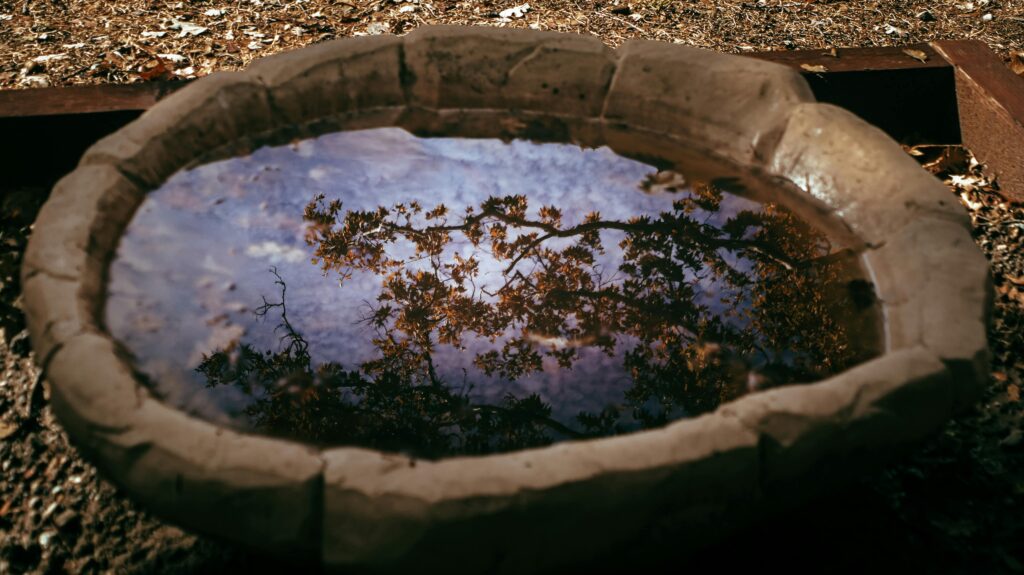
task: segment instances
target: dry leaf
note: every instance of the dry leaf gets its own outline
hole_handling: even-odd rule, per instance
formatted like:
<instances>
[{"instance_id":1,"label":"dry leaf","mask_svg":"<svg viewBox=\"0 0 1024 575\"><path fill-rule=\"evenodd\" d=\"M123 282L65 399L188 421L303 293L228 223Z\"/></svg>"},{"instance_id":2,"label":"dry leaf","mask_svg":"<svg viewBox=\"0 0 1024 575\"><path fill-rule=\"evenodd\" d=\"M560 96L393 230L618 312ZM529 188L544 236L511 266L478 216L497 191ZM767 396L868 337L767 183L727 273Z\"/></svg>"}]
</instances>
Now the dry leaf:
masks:
<instances>
[{"instance_id":1,"label":"dry leaf","mask_svg":"<svg viewBox=\"0 0 1024 575\"><path fill-rule=\"evenodd\" d=\"M1003 372L997 371L992 373L992 377L998 382L1007 382L1008 376Z\"/></svg>"},{"instance_id":2,"label":"dry leaf","mask_svg":"<svg viewBox=\"0 0 1024 575\"><path fill-rule=\"evenodd\" d=\"M839 56L836 48L832 47L828 52L823 53L823 55L828 56L835 58L839 58Z\"/></svg>"},{"instance_id":3,"label":"dry leaf","mask_svg":"<svg viewBox=\"0 0 1024 575\"><path fill-rule=\"evenodd\" d=\"M388 34L390 31L390 25L385 22L372 22L367 25L365 34L370 35L377 35ZM251 43L250 45L250 49L253 49Z\"/></svg>"},{"instance_id":4,"label":"dry leaf","mask_svg":"<svg viewBox=\"0 0 1024 575\"><path fill-rule=\"evenodd\" d=\"M1007 276L1006 279L1011 283L1018 286L1024 286L1024 276Z\"/></svg>"},{"instance_id":5,"label":"dry leaf","mask_svg":"<svg viewBox=\"0 0 1024 575\"><path fill-rule=\"evenodd\" d=\"M903 53L923 63L927 62L928 58L927 54L921 50L911 49L904 49Z\"/></svg>"},{"instance_id":6,"label":"dry leaf","mask_svg":"<svg viewBox=\"0 0 1024 575\"><path fill-rule=\"evenodd\" d=\"M1009 401L1014 402L1019 402L1020 398L1020 388L1017 384L1012 384L1007 387L1007 394Z\"/></svg>"},{"instance_id":7,"label":"dry leaf","mask_svg":"<svg viewBox=\"0 0 1024 575\"><path fill-rule=\"evenodd\" d=\"M1023 292L1012 286L1004 284L998 287L997 290L1001 295L1005 295L1010 299L1014 300L1020 304L1024 305L1024 292Z\"/></svg>"},{"instance_id":8,"label":"dry leaf","mask_svg":"<svg viewBox=\"0 0 1024 575\"><path fill-rule=\"evenodd\" d=\"M828 71L827 67L823 65L801 64L801 68L806 71L814 73L824 73Z\"/></svg>"},{"instance_id":9,"label":"dry leaf","mask_svg":"<svg viewBox=\"0 0 1024 575\"><path fill-rule=\"evenodd\" d=\"M932 146L930 150L926 147L919 150L923 153L928 151L933 151L933 157L924 158L922 162L922 167L934 174L948 174L963 173L969 171L969 166L970 156L965 148L958 146Z\"/></svg>"},{"instance_id":10,"label":"dry leaf","mask_svg":"<svg viewBox=\"0 0 1024 575\"><path fill-rule=\"evenodd\" d=\"M901 37L907 35L906 31L897 27L893 26L890 24L886 24L884 30L885 34L890 35Z\"/></svg>"},{"instance_id":11,"label":"dry leaf","mask_svg":"<svg viewBox=\"0 0 1024 575\"><path fill-rule=\"evenodd\" d=\"M32 59L32 62L37 63L44 64L56 60L62 60L67 58L67 53L59 53L57 54L49 54L36 57Z\"/></svg>"},{"instance_id":12,"label":"dry leaf","mask_svg":"<svg viewBox=\"0 0 1024 575\"><path fill-rule=\"evenodd\" d=\"M180 21L175 19L169 27L172 30L179 30L178 38L183 38L187 36L196 36L204 34L208 32L208 28L187 22Z\"/></svg>"},{"instance_id":13,"label":"dry leaf","mask_svg":"<svg viewBox=\"0 0 1024 575\"><path fill-rule=\"evenodd\" d=\"M0 422L0 440L5 439L13 434L17 431L18 427L17 425L8 423Z\"/></svg>"},{"instance_id":14,"label":"dry leaf","mask_svg":"<svg viewBox=\"0 0 1024 575\"><path fill-rule=\"evenodd\" d=\"M1009 66L1012 71L1019 76L1024 77L1024 52L1016 52L1011 54Z\"/></svg>"},{"instance_id":15,"label":"dry leaf","mask_svg":"<svg viewBox=\"0 0 1024 575\"><path fill-rule=\"evenodd\" d=\"M167 65L162 58L158 57L148 61L142 65L139 71L139 75L144 81L165 80L169 79L172 74L172 67Z\"/></svg>"},{"instance_id":16,"label":"dry leaf","mask_svg":"<svg viewBox=\"0 0 1024 575\"><path fill-rule=\"evenodd\" d=\"M499 19L506 20L519 19L525 17L526 13L531 10L531 6L527 3L503 10L499 14Z\"/></svg>"}]
</instances>

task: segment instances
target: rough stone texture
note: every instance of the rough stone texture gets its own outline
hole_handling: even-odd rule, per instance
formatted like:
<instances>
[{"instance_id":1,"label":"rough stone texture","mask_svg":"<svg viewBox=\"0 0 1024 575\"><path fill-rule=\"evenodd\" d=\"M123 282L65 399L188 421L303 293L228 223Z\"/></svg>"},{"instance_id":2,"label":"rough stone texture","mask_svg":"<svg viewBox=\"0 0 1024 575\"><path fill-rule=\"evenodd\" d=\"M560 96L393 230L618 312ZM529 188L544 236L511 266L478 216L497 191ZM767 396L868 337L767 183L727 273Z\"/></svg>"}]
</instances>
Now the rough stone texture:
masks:
<instances>
[{"instance_id":1,"label":"rough stone texture","mask_svg":"<svg viewBox=\"0 0 1024 575\"><path fill-rule=\"evenodd\" d=\"M446 26L419 27L404 38L404 77L410 105L432 109L455 108L487 108L529 110L585 117L597 117L603 107L605 92L614 68L614 53L596 38L528 30Z\"/></svg>"},{"instance_id":2,"label":"rough stone texture","mask_svg":"<svg viewBox=\"0 0 1024 575\"><path fill-rule=\"evenodd\" d=\"M888 348L892 351L922 345L947 363L955 378L957 406L963 407L971 403L988 376L990 354L987 343L987 330L993 296L988 263L966 230L958 222L921 218L909 224L881 247L866 254L865 258L874 278L877 293L884 306Z\"/></svg>"},{"instance_id":3,"label":"rough stone texture","mask_svg":"<svg viewBox=\"0 0 1024 575\"><path fill-rule=\"evenodd\" d=\"M788 67L687 47L651 41L631 40L619 49L620 59L603 114L608 123L679 136L740 163L758 162L768 154L778 137L785 114L797 104L814 101L812 93L800 74ZM609 131L608 142L614 147L620 131Z\"/></svg>"},{"instance_id":4,"label":"rough stone texture","mask_svg":"<svg viewBox=\"0 0 1024 575\"><path fill-rule=\"evenodd\" d=\"M322 462L315 450L289 442L241 435L189 417L145 395L127 364L120 359L112 341L100 334L81 334L70 339L55 354L46 372L52 384L52 404L59 418L76 443L109 476L154 512L193 529L277 554L314 562L319 541Z\"/></svg>"},{"instance_id":5,"label":"rough stone texture","mask_svg":"<svg viewBox=\"0 0 1024 575\"><path fill-rule=\"evenodd\" d=\"M92 329L97 329L95 319L87 310L88 303L79 298L79 281L52 277L46 274L37 274L30 277L23 285L23 309L26 315L31 318L27 325L33 349L40 365L46 366L52 353L64 342L85 330L87 325Z\"/></svg>"},{"instance_id":6,"label":"rough stone texture","mask_svg":"<svg viewBox=\"0 0 1024 575\"><path fill-rule=\"evenodd\" d=\"M824 478L838 479L880 459L892 451L921 440L943 423L952 412L952 386L950 374L943 363L931 352L919 347L894 352L813 385L805 386L790 386L748 396L722 407L718 412L725 416L735 417L747 427L765 437L762 465L762 486L770 499L808 483L825 483Z\"/></svg>"},{"instance_id":7,"label":"rough stone texture","mask_svg":"<svg viewBox=\"0 0 1024 575\"><path fill-rule=\"evenodd\" d=\"M942 183L922 169L888 136L844 109L825 104L805 104L796 107L790 115L784 134L771 159L770 170L789 179L835 209L853 229L869 242L878 244L912 220L924 216L954 221L966 230L970 227L969 217Z\"/></svg>"},{"instance_id":8,"label":"rough stone texture","mask_svg":"<svg viewBox=\"0 0 1024 575\"><path fill-rule=\"evenodd\" d=\"M108 337L98 334L86 333L72 337L59 348L45 369L45 373L51 384L51 401L62 423L79 446L88 449L93 449L104 440L95 434L101 432L127 429L133 422L136 412L141 404L141 398L136 379L128 366L117 358L114 344Z\"/></svg>"},{"instance_id":9,"label":"rough stone texture","mask_svg":"<svg viewBox=\"0 0 1024 575\"><path fill-rule=\"evenodd\" d=\"M729 160L722 150L710 150L704 147L701 141L696 142L685 136L674 134L668 134L644 128L634 128L624 125L610 125L606 123L603 131L603 135L608 147L618 154L651 164L663 169L674 169L685 174L687 178L696 181L708 181L725 173L729 173L736 163Z\"/></svg>"},{"instance_id":10,"label":"rough stone texture","mask_svg":"<svg viewBox=\"0 0 1024 575\"><path fill-rule=\"evenodd\" d=\"M39 363L44 366L57 346L70 337L87 329L98 330L106 264L113 253L125 225L141 200L142 193L111 166L89 166L74 171L59 182L36 220L34 232L27 247L22 270L27 325Z\"/></svg>"},{"instance_id":11,"label":"rough stone texture","mask_svg":"<svg viewBox=\"0 0 1024 575\"><path fill-rule=\"evenodd\" d=\"M405 98L401 83L401 39L393 36L372 36L326 42L307 49L279 54L256 62L246 73L266 84L268 90L271 106L281 125L300 124L342 113L379 107L396 107L405 105Z\"/></svg>"},{"instance_id":12,"label":"rough stone texture","mask_svg":"<svg viewBox=\"0 0 1024 575\"><path fill-rule=\"evenodd\" d=\"M402 571L411 567L469 572L512 572L552 568L563 562L589 557L595 550L619 547L669 509L697 509L704 518L724 506L757 498L758 437L734 419L710 415L668 426L662 430L597 441L558 444L548 448L482 458L457 458L429 462L349 448L326 451L324 554L326 566L335 569L355 567Z\"/></svg>"},{"instance_id":13,"label":"rough stone texture","mask_svg":"<svg viewBox=\"0 0 1024 575\"><path fill-rule=\"evenodd\" d=\"M112 251L120 237L124 225L111 225L114 221L126 223L142 198L142 192L113 167L104 165L82 167L72 172L58 182L36 220L33 233L26 249L23 266L23 281L39 271L63 279L81 279L88 264L86 255Z\"/></svg>"},{"instance_id":14,"label":"rough stone texture","mask_svg":"<svg viewBox=\"0 0 1024 575\"><path fill-rule=\"evenodd\" d=\"M399 124L401 117L406 113L407 109L403 107L381 107L361 109L350 112L335 114L331 116L311 121L307 123L302 131L303 138L307 132L318 135L338 131L349 131L388 127L393 127Z\"/></svg>"},{"instance_id":15,"label":"rough stone texture","mask_svg":"<svg viewBox=\"0 0 1024 575\"><path fill-rule=\"evenodd\" d=\"M203 78L163 100L127 126L94 144L84 155L80 165L110 164L148 186L156 186L176 171L201 155L246 135L264 132L273 127L266 90L263 84L244 73L221 72Z\"/></svg>"},{"instance_id":16,"label":"rough stone texture","mask_svg":"<svg viewBox=\"0 0 1024 575\"><path fill-rule=\"evenodd\" d=\"M144 398L123 432L96 433L94 456L98 467L110 476L131 495L157 514L200 532L228 539L273 554L304 562L316 561L321 521L321 458L310 448L280 440L242 435L193 418L150 398Z\"/></svg>"},{"instance_id":17,"label":"rough stone texture","mask_svg":"<svg viewBox=\"0 0 1024 575\"><path fill-rule=\"evenodd\" d=\"M436 136L477 138L495 138L507 141L518 138L542 142L573 143L586 147L598 147L603 145L603 126L598 119L583 119L564 116L555 117L539 112L486 109L458 109L436 111L419 108L409 108L398 121L398 125L412 133L423 137Z\"/></svg>"}]
</instances>

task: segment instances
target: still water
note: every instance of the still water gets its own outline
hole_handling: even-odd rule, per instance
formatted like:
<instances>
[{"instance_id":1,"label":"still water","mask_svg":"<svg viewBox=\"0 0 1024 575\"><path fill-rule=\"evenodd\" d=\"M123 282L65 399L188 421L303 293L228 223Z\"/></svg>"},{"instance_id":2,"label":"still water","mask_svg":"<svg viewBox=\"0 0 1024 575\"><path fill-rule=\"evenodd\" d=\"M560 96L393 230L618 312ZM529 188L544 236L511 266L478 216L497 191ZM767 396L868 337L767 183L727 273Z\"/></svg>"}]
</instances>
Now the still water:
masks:
<instances>
[{"instance_id":1,"label":"still water","mask_svg":"<svg viewBox=\"0 0 1024 575\"><path fill-rule=\"evenodd\" d=\"M189 413L230 427L325 445L358 445L431 457L504 451L570 439L623 433L706 412L739 395L781 384L813 382L876 354L878 311L854 257L832 249L829 239L781 207L744 198L731 173L711 182L695 182L603 149L533 142L419 137L391 128L328 134L182 170L150 195L130 223L111 268L105 320L112 334L127 348L155 395Z\"/></svg>"}]
</instances>

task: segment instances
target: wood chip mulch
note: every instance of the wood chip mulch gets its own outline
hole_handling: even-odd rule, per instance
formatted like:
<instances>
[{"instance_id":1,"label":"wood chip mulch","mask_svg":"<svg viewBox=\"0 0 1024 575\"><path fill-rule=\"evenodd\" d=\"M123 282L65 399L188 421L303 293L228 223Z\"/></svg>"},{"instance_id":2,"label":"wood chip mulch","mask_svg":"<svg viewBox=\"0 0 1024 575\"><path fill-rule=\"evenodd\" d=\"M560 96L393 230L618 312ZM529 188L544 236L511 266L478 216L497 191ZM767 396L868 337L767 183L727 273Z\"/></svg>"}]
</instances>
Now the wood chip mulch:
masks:
<instances>
[{"instance_id":1,"label":"wood chip mulch","mask_svg":"<svg viewBox=\"0 0 1024 575\"><path fill-rule=\"evenodd\" d=\"M402 34L424 24L451 24L521 27L596 35L613 47L632 37L681 43L726 52L904 45L936 39L977 39L985 42L1019 72L1024 74L1024 0L747 0L503 0L194 0L0 0L0 89L193 78L215 71L242 68L255 58L331 39L366 34Z\"/></svg>"}]
</instances>

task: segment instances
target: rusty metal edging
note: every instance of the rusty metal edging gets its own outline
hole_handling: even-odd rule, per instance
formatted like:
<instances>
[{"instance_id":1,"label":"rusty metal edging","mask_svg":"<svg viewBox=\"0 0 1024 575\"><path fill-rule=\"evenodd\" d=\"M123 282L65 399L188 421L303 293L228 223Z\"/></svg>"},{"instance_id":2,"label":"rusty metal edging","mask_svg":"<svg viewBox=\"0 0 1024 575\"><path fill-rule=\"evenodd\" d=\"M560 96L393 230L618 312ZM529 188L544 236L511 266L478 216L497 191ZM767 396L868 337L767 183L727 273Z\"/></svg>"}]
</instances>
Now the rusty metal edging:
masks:
<instances>
[{"instance_id":1,"label":"rusty metal edging","mask_svg":"<svg viewBox=\"0 0 1024 575\"><path fill-rule=\"evenodd\" d=\"M961 144L953 66L927 43L903 47L843 48L831 50L773 51L747 54L753 57L797 68L803 73L818 101L837 105L853 112L873 125L881 128L893 139L906 144Z\"/></svg>"},{"instance_id":2,"label":"rusty metal edging","mask_svg":"<svg viewBox=\"0 0 1024 575\"><path fill-rule=\"evenodd\" d=\"M167 95L186 85L187 81L177 82L155 82L132 84L112 84L41 88L21 90L0 90L0 119L16 117L36 117L146 110Z\"/></svg>"},{"instance_id":3,"label":"rusty metal edging","mask_svg":"<svg viewBox=\"0 0 1024 575\"><path fill-rule=\"evenodd\" d=\"M935 50L955 67L955 83L962 143L969 148L996 178L1003 193L1007 198L1024 201L1024 79L1013 74L982 41L939 41L931 43Z\"/></svg>"}]
</instances>

